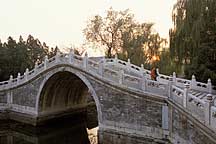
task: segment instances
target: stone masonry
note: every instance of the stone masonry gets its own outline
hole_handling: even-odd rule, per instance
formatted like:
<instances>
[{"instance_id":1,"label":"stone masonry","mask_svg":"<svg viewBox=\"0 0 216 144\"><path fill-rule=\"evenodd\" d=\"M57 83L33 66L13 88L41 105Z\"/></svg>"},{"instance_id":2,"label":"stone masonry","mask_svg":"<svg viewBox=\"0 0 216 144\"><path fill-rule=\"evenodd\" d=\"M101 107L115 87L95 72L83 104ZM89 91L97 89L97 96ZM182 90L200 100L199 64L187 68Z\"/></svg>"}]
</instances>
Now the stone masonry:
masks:
<instances>
[{"instance_id":1,"label":"stone masonry","mask_svg":"<svg viewBox=\"0 0 216 144\"><path fill-rule=\"evenodd\" d=\"M68 54L58 54L49 60L46 57L44 62L40 65L36 65L32 71L27 70L25 74L14 79L11 77L9 81L0 83L0 117L11 119L34 125L36 125L40 122L75 113L80 113L86 110L88 101L87 96L92 96L96 105L99 130L99 139L100 143L110 142L115 144L124 143L124 144L143 143L146 138L149 143L190 143L197 144L202 143L211 144L216 143L216 117L215 96L211 94L213 92L210 79L207 84L199 83L194 79L190 81L176 78L174 74L172 78L161 75L157 81L153 81L148 78L149 72L142 67L138 67L131 64L130 61L126 62L116 59L104 59L98 62L90 59L86 56L82 57L70 53ZM197 97L193 94L202 89L202 98ZM116 136L120 141L112 141ZM198 89L201 84L202 88Z\"/></svg>"}]
</instances>

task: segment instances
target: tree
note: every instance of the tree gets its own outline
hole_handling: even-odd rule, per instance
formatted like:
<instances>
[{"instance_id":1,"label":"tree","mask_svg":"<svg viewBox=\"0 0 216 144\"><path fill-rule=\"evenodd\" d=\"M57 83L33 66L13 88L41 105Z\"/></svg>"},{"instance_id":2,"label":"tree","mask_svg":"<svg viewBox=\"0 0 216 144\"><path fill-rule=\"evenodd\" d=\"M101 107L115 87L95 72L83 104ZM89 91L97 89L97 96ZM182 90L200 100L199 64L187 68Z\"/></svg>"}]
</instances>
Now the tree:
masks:
<instances>
[{"instance_id":1,"label":"tree","mask_svg":"<svg viewBox=\"0 0 216 144\"><path fill-rule=\"evenodd\" d=\"M216 84L216 71L215 67L216 55L216 30L215 26L216 12L216 1L212 0L178 0L175 6L174 5L173 16L174 28L170 32L170 52L173 59L177 63L185 67L184 71L187 78L191 77L192 74L196 74L196 79L200 81L206 82L208 78L211 78L213 83Z\"/></svg>"},{"instance_id":2,"label":"tree","mask_svg":"<svg viewBox=\"0 0 216 144\"><path fill-rule=\"evenodd\" d=\"M122 59L126 60L126 59L130 58L132 63L139 65L148 61L152 58L152 56L157 54L157 52L161 45L165 40L161 38L158 33L153 33L152 31L153 23L139 23L135 21L134 16L128 9L124 11L115 11L111 8L107 11L107 15L104 18L98 15L94 16L90 21L84 31L87 41L96 44L100 47L104 46L107 50L106 56L110 58L116 53Z\"/></svg>"},{"instance_id":3,"label":"tree","mask_svg":"<svg viewBox=\"0 0 216 144\"><path fill-rule=\"evenodd\" d=\"M171 58L170 53L168 49L163 49L165 50L161 51L160 55L160 59L161 60L157 61L156 66L159 67L160 74L161 73L168 75L172 75L174 73L172 72L177 72L177 74L180 70L181 72L181 67L180 67L177 65L176 64ZM182 78L182 75L181 76Z\"/></svg>"},{"instance_id":4,"label":"tree","mask_svg":"<svg viewBox=\"0 0 216 144\"><path fill-rule=\"evenodd\" d=\"M130 26L133 21L134 16L131 13L130 14L128 8L127 10L118 12L119 11L114 11L111 7L107 12L107 16L104 18L98 15L94 16L94 18L90 20L90 22L84 30L84 33L86 37L87 41L95 43L101 45L105 46L105 47L107 50L107 55L109 58L120 49L122 44L121 37L122 31L129 26Z\"/></svg>"},{"instance_id":5,"label":"tree","mask_svg":"<svg viewBox=\"0 0 216 144\"><path fill-rule=\"evenodd\" d=\"M137 23L132 24L129 28L122 32L122 52L119 53L119 57L122 59L126 60L126 59L130 58L133 63L137 65L144 64L142 63L147 63L151 62L153 56L159 55L159 48L161 48L162 44L166 42L166 40L160 37L158 33L152 33L152 29L153 25L152 23L143 23L141 24Z\"/></svg>"},{"instance_id":6,"label":"tree","mask_svg":"<svg viewBox=\"0 0 216 144\"><path fill-rule=\"evenodd\" d=\"M16 66L16 73L14 74L17 74L17 72L24 73L26 69L27 68L31 68L30 56L29 58L28 53L28 52L26 44L22 37L21 35L19 38L19 42L17 43L16 50L16 57L13 59L17 61L14 61Z\"/></svg>"},{"instance_id":7,"label":"tree","mask_svg":"<svg viewBox=\"0 0 216 144\"><path fill-rule=\"evenodd\" d=\"M35 66L33 65L37 62L41 63L46 55L48 55L49 49L47 47L43 47L43 46L39 40L38 39L34 39L34 37L30 35L29 35L27 39L26 45L27 45L28 50L28 54L30 58L31 66Z\"/></svg>"},{"instance_id":8,"label":"tree","mask_svg":"<svg viewBox=\"0 0 216 144\"><path fill-rule=\"evenodd\" d=\"M57 53L59 50L60 49L56 46L55 48L51 47L51 49L48 56L50 57L48 58L54 57Z\"/></svg>"},{"instance_id":9,"label":"tree","mask_svg":"<svg viewBox=\"0 0 216 144\"><path fill-rule=\"evenodd\" d=\"M6 55L6 50L3 46L3 44L0 40L0 78L1 80L4 79L5 71L4 67L7 65L5 63L7 62L5 61L7 54Z\"/></svg>"},{"instance_id":10,"label":"tree","mask_svg":"<svg viewBox=\"0 0 216 144\"><path fill-rule=\"evenodd\" d=\"M29 36L25 42L22 37L22 36L19 37L19 41L17 43L12 37L8 37L8 41L3 44L0 41L0 81L7 80L8 80L10 75L17 76L17 73L24 73L26 69L27 68L31 69L35 66L35 62L39 60L40 63L44 59L45 55L50 55L54 56L57 50L57 46L54 51L49 52L49 48L44 42L42 46L40 42L38 39L34 39L34 37L30 35Z\"/></svg>"},{"instance_id":11,"label":"tree","mask_svg":"<svg viewBox=\"0 0 216 144\"><path fill-rule=\"evenodd\" d=\"M126 60L129 58L130 58L133 63L139 65L145 62L147 58L146 58L144 49L144 45L148 40L148 38L150 35L153 24L139 24L133 23L126 29L122 32L122 49L123 50L119 51L118 55L121 59Z\"/></svg>"}]
</instances>

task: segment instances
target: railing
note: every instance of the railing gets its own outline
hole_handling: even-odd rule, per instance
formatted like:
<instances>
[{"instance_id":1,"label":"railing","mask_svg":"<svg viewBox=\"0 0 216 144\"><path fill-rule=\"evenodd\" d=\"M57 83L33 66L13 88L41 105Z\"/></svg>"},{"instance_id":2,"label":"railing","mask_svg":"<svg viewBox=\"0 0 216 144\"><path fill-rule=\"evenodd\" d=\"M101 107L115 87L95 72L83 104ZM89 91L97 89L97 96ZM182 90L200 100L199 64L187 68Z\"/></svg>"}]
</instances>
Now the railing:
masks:
<instances>
[{"instance_id":1,"label":"railing","mask_svg":"<svg viewBox=\"0 0 216 144\"><path fill-rule=\"evenodd\" d=\"M170 97L169 99L175 103L183 107L193 116L201 122L205 124L207 126L211 128L216 131L216 103L216 97L209 94L206 95L205 99L201 99L190 93L189 92L190 85L189 84L185 84L184 90L174 85L171 85L171 92Z\"/></svg>"},{"instance_id":2,"label":"railing","mask_svg":"<svg viewBox=\"0 0 216 144\"><path fill-rule=\"evenodd\" d=\"M192 76L192 80L183 79L181 78L177 78L175 72L174 72L172 76L162 75L164 74L159 74L157 81L150 80L150 71L143 68L143 64L140 68L130 63L130 60L127 62L120 60L115 57L114 59L106 59L106 65L114 65L121 70L124 69L130 74L123 74L127 77L123 77L123 85L127 85L130 87L134 87L137 89L141 89L147 92L158 94L166 96L170 96L169 99L175 103L183 107L197 119L201 122L210 127L216 131L216 96L210 95L216 93L216 88L211 85L211 81L209 78L208 83L197 82L194 75ZM192 95L189 91L189 89L202 92L205 97L204 99L196 97L196 95ZM136 75L136 78L132 77L131 74ZM143 74L145 77L144 81L142 78Z\"/></svg>"},{"instance_id":3,"label":"railing","mask_svg":"<svg viewBox=\"0 0 216 144\"><path fill-rule=\"evenodd\" d=\"M50 59L46 56L43 62L39 66L36 62L34 69L29 72L28 68L22 76L19 72L16 78L10 77L11 78L7 81L0 82L0 91L3 90L15 87L26 82L30 80L39 74L56 65L61 64L69 64L82 70L92 74L100 78L123 87L128 87L126 88L137 90L141 92L147 92L167 97L172 101L188 110L192 115L202 122L216 130L216 110L214 102L215 97L208 95L208 99L201 99L189 93L189 88L194 90L198 90L209 94L214 93L214 89L213 89L211 84L211 80L209 79L207 84L195 81L195 76L192 77L192 80L188 80L180 78L177 78L175 73L171 76L167 76L160 73L156 82L150 79L150 71L145 69L142 64L141 67L131 64L129 59L127 62L120 60L116 57L113 59L103 59L99 61L95 61L86 55L83 57L76 55L72 51L68 54L62 54L58 53Z\"/></svg>"},{"instance_id":4,"label":"railing","mask_svg":"<svg viewBox=\"0 0 216 144\"><path fill-rule=\"evenodd\" d=\"M194 75L193 75L191 80L190 80L179 78L176 77L176 73L174 72L172 76L162 75L164 74L159 74L159 71L158 73L159 75L157 79L160 82L164 83L168 83L171 78L173 80L173 84L175 85L183 88L185 84L190 84L190 88L196 90L205 92L210 93L216 94L216 88L211 84L211 80L209 79L207 83L197 82ZM139 75L142 75L142 73L145 73L147 78L150 79L150 71L146 69L143 68L143 65L140 66L142 67L139 67L130 63L130 59L128 59L128 62L127 62L117 59L117 57L116 57L112 59L106 59L106 64L111 64L115 65L120 68L124 68L130 70L130 71Z\"/></svg>"},{"instance_id":5,"label":"railing","mask_svg":"<svg viewBox=\"0 0 216 144\"><path fill-rule=\"evenodd\" d=\"M84 68L84 70L88 64L89 66L89 70L92 72L98 73L99 66L99 63L89 59L86 56L84 57L79 56L72 53L66 54L61 54L57 53L57 55L49 59L46 56L44 61L40 65L36 65L34 69L30 71L26 71L25 75L21 76L20 77L18 73L17 79L18 83L22 82L26 80L24 77L29 77L28 80L31 77L34 77L35 74L42 71L44 69L46 69L57 63L70 63L76 66L81 66L82 64ZM216 92L215 88L211 85L211 80L209 79L207 84L205 83L198 82L195 80L195 76L192 76L192 80L188 80L180 78L177 78L175 73L173 73L173 76L168 76L161 74L159 74L158 78L158 82L165 84L165 83L168 84L171 78L172 80L174 85L183 88L185 84L190 84L191 89L197 90L210 93L214 93ZM127 62L120 60L116 57L113 59L105 59L103 62L103 66L105 66L110 64L114 64L119 68L119 72L121 69L125 69L137 77L141 78L143 74L145 75L146 79L150 79L150 71L145 69L144 68L142 64L141 67L139 67L130 63L130 59L129 58ZM2 89L6 88L5 85L15 85L10 83L15 81L7 80L9 81L6 81L0 82L0 89ZM88 59L88 63L85 63L86 59Z\"/></svg>"},{"instance_id":6,"label":"railing","mask_svg":"<svg viewBox=\"0 0 216 144\"><path fill-rule=\"evenodd\" d=\"M172 100L176 103L182 105L183 105L184 91L183 89L182 91L182 89L178 87L173 85L171 88L171 95L170 95Z\"/></svg>"},{"instance_id":7,"label":"railing","mask_svg":"<svg viewBox=\"0 0 216 144\"><path fill-rule=\"evenodd\" d=\"M206 102L203 101L196 97L191 94L188 94L187 105L187 107L186 105L188 111L192 113L191 114L202 122L205 122L205 109L209 109L208 107L204 107L206 106Z\"/></svg>"}]
</instances>

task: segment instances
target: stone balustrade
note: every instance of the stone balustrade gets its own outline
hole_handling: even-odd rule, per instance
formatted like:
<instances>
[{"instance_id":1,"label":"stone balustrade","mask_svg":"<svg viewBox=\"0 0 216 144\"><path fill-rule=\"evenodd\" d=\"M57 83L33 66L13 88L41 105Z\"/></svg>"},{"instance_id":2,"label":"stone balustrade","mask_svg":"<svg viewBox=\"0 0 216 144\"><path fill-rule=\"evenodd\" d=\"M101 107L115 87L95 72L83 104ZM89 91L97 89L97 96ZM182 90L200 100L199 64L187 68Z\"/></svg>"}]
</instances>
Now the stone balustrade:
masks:
<instances>
[{"instance_id":1,"label":"stone balustrade","mask_svg":"<svg viewBox=\"0 0 216 144\"><path fill-rule=\"evenodd\" d=\"M60 54L58 51L55 57L48 59L47 55L41 64L36 63L34 69L30 70L27 68L24 74L22 75L18 73L17 77L10 76L10 79L7 81L0 82L0 91L16 87L20 85L25 83L54 66L63 64L65 65L69 65L98 77L99 78L119 86L126 87L129 89L141 92L146 92L154 94L160 96L168 97L171 101L180 106L184 108L189 112L195 117L202 122L212 129L216 130L216 105L215 96L211 95L215 93L210 79L205 83L197 82L194 75L192 76L192 80L188 80L176 77L175 71L172 76L167 76L160 73L156 82L150 79L150 71L146 69L145 70L142 64L141 67L134 65L130 62L130 59L126 62L118 59L117 56L115 58L107 59L102 58L100 61L96 61L90 58L89 58L87 54L83 57L76 55L72 50L67 54ZM190 90L195 90L203 92L209 94L205 99L200 98L190 92Z\"/></svg>"}]
</instances>

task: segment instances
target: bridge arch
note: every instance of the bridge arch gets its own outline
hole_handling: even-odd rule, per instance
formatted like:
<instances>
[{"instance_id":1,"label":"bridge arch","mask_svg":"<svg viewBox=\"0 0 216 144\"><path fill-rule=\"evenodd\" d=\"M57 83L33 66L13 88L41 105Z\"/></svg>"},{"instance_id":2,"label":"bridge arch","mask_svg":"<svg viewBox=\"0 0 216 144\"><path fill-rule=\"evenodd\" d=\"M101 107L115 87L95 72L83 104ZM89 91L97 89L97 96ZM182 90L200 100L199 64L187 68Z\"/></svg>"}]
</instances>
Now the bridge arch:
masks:
<instances>
[{"instance_id":1,"label":"bridge arch","mask_svg":"<svg viewBox=\"0 0 216 144\"><path fill-rule=\"evenodd\" d=\"M97 114L98 124L100 125L102 119L102 115L100 103L97 95L92 85L87 78L87 76L83 73L69 66L65 66L61 67L58 67L49 71L46 75L40 87L36 100L36 109L39 117L53 112L57 112L60 107L62 106L64 112L64 108L67 109L73 108L73 106L77 105L78 107L85 103L85 99L88 94L93 97L93 99L96 105L97 110ZM51 91L56 91L54 92Z\"/></svg>"}]
</instances>

